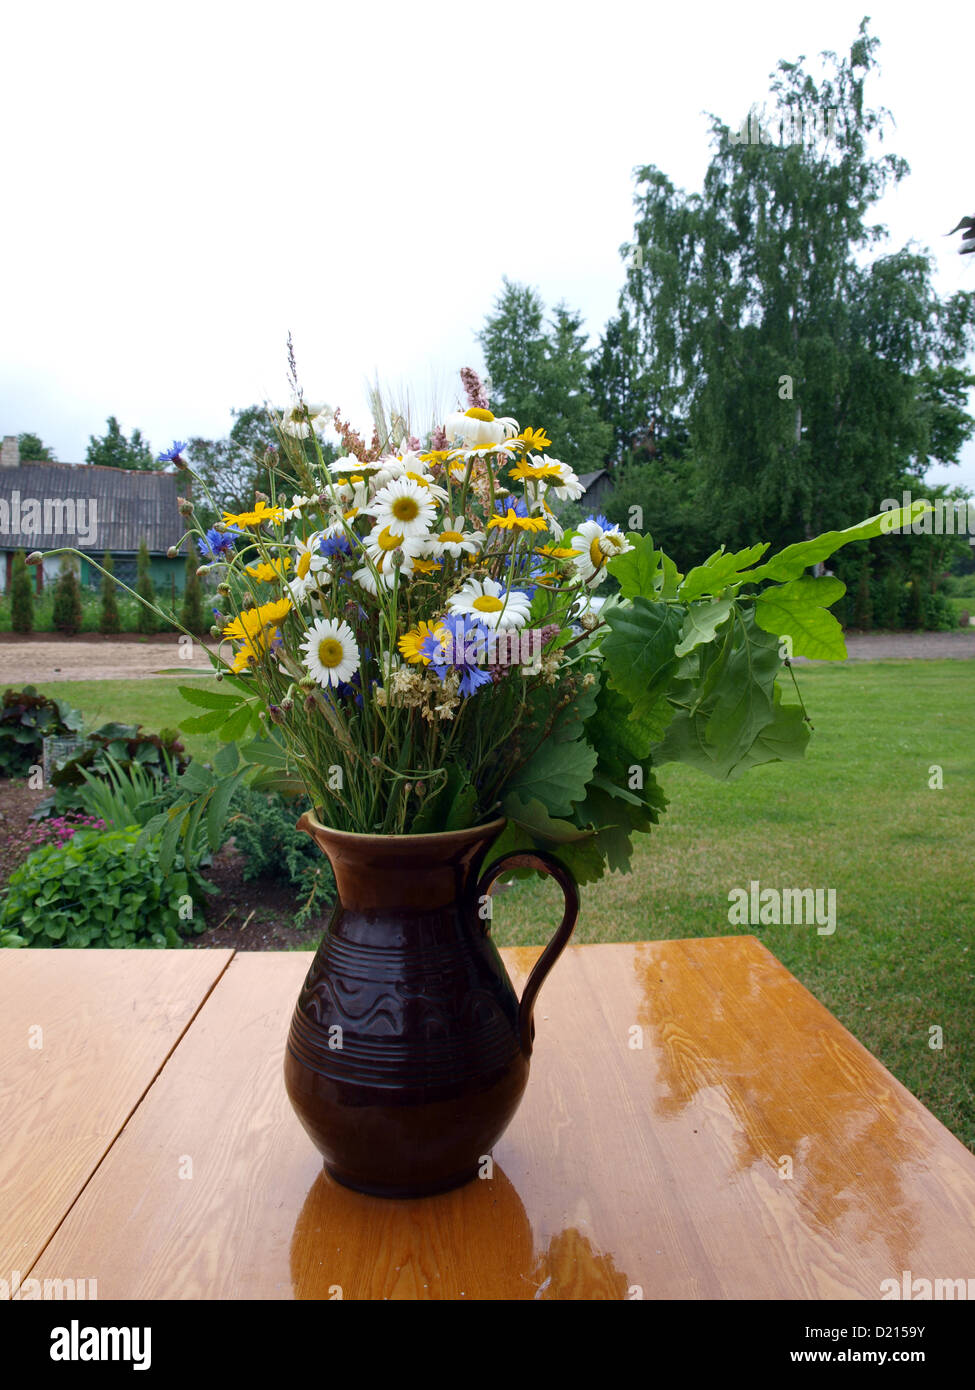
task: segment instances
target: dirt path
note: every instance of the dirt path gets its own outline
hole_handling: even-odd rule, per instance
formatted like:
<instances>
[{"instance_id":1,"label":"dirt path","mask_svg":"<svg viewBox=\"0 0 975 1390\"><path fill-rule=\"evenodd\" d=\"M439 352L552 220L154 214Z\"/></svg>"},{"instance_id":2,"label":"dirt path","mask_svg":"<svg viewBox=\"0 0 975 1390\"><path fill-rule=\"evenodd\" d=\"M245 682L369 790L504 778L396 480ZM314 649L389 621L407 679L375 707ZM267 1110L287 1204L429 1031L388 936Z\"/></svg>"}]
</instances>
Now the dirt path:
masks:
<instances>
[{"instance_id":1,"label":"dirt path","mask_svg":"<svg viewBox=\"0 0 975 1390\"><path fill-rule=\"evenodd\" d=\"M846 633L847 654L851 660L903 659L975 659L975 627L949 632L932 632Z\"/></svg>"},{"instance_id":2,"label":"dirt path","mask_svg":"<svg viewBox=\"0 0 975 1390\"><path fill-rule=\"evenodd\" d=\"M0 636L0 686L55 681L113 679L145 679L171 674L177 678L210 667L203 645L199 641L181 646L179 634L162 634L141 638L134 634L108 639L92 634L80 634L72 638L54 637L49 634L34 634L28 637L3 632Z\"/></svg>"},{"instance_id":3,"label":"dirt path","mask_svg":"<svg viewBox=\"0 0 975 1390\"><path fill-rule=\"evenodd\" d=\"M178 635L161 634L144 639L132 634L106 640L90 633L71 638L55 638L48 634L34 634L26 638L3 632L0 636L0 686L55 681L113 679L145 679L169 674L177 678L210 669L202 643L194 642L192 651L182 655ZM847 646L850 660L902 659L975 659L975 628L953 632L905 633L848 633Z\"/></svg>"}]
</instances>

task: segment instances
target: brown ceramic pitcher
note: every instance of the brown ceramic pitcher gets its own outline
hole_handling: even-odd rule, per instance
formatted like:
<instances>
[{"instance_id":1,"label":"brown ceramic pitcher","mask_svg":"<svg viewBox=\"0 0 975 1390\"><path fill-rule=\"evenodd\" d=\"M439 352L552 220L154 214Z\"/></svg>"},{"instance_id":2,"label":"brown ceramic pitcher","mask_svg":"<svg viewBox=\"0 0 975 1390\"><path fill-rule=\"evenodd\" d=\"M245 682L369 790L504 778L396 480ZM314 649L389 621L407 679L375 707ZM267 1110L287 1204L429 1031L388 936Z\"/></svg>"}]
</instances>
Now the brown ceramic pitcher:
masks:
<instances>
[{"instance_id":1,"label":"brown ceramic pitcher","mask_svg":"<svg viewBox=\"0 0 975 1390\"><path fill-rule=\"evenodd\" d=\"M333 866L338 900L299 997L290 1028L285 1063L286 1089L300 1120L322 1154L329 1175L350 1188L385 1197L421 1196L454 1187L471 1179L512 1118L527 1083L534 1034L533 1007L540 986L571 935L578 913L578 895L572 876L557 860L541 852L502 855L480 875L481 864L506 824L503 819L468 830L424 835L374 836L331 830L306 813L297 825L312 835ZM566 903L562 921L531 973L519 1001L490 934L489 893L500 874L521 866L549 873L561 886Z\"/></svg>"}]
</instances>

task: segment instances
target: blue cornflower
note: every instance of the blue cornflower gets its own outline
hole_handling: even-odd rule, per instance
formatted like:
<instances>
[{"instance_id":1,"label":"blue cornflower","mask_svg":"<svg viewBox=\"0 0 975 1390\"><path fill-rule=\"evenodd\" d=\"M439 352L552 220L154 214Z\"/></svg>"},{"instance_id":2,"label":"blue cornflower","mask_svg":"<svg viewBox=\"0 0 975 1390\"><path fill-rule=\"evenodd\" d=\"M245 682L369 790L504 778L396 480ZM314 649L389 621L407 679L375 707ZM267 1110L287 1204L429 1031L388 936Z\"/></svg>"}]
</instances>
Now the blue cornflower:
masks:
<instances>
[{"instance_id":1,"label":"blue cornflower","mask_svg":"<svg viewBox=\"0 0 975 1390\"><path fill-rule=\"evenodd\" d=\"M460 693L466 697L472 695L478 687L491 681L491 674L477 666L477 657L483 659L491 638L489 630L481 621L464 614L450 614L438 625L447 630L441 637L430 636L420 645L419 652L429 659L431 668L443 683L451 669L461 672Z\"/></svg>"},{"instance_id":2,"label":"blue cornflower","mask_svg":"<svg viewBox=\"0 0 975 1390\"><path fill-rule=\"evenodd\" d=\"M590 522L595 521L604 531L608 531L616 529L614 525L602 513L597 516L590 516L586 518L586 522Z\"/></svg>"},{"instance_id":3,"label":"blue cornflower","mask_svg":"<svg viewBox=\"0 0 975 1390\"><path fill-rule=\"evenodd\" d=\"M338 554L351 554L351 548L348 539L345 535L335 535L322 538L319 545L320 554L325 557L331 558Z\"/></svg>"},{"instance_id":4,"label":"blue cornflower","mask_svg":"<svg viewBox=\"0 0 975 1390\"><path fill-rule=\"evenodd\" d=\"M216 560L222 555L232 553L234 549L234 539L244 533L233 529L221 532L211 527L206 533L205 539L195 541L197 548L203 560L212 559Z\"/></svg>"},{"instance_id":5,"label":"blue cornflower","mask_svg":"<svg viewBox=\"0 0 975 1390\"><path fill-rule=\"evenodd\" d=\"M162 452L157 456L157 461L162 462L174 462L181 458L182 453L188 446L186 442L182 441L175 441L168 451Z\"/></svg>"}]
</instances>

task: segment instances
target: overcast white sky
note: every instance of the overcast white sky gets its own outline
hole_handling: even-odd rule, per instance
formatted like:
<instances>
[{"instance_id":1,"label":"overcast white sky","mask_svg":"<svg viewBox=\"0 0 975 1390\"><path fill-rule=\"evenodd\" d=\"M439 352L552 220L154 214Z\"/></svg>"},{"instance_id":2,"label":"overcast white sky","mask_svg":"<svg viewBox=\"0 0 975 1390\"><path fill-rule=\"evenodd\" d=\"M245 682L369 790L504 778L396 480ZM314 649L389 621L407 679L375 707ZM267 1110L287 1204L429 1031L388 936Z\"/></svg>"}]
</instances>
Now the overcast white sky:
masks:
<instances>
[{"instance_id":1,"label":"overcast white sky","mask_svg":"<svg viewBox=\"0 0 975 1390\"><path fill-rule=\"evenodd\" d=\"M662 7L603 0L596 6L500 0L486 7L418 0L411 4L233 3L84 2L6 5L0 23L2 140L0 434L34 430L66 461L83 461L87 440L114 413L127 431L138 425L158 452L176 437L224 435L234 407L285 396L285 340L292 331L305 394L328 401L365 428L364 381L371 374L452 408L460 365L482 365L475 338L505 276L536 286L549 307L562 298L583 312L594 341L614 309L623 274L618 248L632 234L632 168L656 163L681 187L698 190L709 158L706 110L733 122L768 97L768 77L778 59L848 51L865 9L848 3L699 3ZM961 258L946 231L975 208L971 166L973 9L940 0L918 7L884 0L869 7L881 65L868 99L891 109L897 123L886 146L907 158L913 172L879 210L894 248L912 240L934 252L939 292L975 287L975 255ZM963 468L947 475L975 487L975 445L968 445Z\"/></svg>"}]
</instances>

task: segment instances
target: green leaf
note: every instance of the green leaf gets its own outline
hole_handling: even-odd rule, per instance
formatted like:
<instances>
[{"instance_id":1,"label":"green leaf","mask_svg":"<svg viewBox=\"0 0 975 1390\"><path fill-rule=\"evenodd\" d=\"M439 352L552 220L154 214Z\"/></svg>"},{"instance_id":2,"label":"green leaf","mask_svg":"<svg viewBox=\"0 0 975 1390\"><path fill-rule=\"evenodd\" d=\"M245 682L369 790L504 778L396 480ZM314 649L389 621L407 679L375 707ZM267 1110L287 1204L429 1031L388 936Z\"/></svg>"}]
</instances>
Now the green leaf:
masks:
<instances>
[{"instance_id":1,"label":"green leaf","mask_svg":"<svg viewBox=\"0 0 975 1390\"><path fill-rule=\"evenodd\" d=\"M736 778L753 766L777 760L797 761L803 757L810 737L810 728L799 705L782 705L781 689L776 685L774 692L774 718L761 732L752 746L736 766L730 775L729 780Z\"/></svg>"},{"instance_id":2,"label":"green leaf","mask_svg":"<svg viewBox=\"0 0 975 1390\"><path fill-rule=\"evenodd\" d=\"M213 760L214 773L220 776L229 776L237 770L240 764L240 759L238 749L235 743L229 742L220 748Z\"/></svg>"},{"instance_id":3,"label":"green leaf","mask_svg":"<svg viewBox=\"0 0 975 1390\"><path fill-rule=\"evenodd\" d=\"M698 646L713 640L717 631L727 619L733 605L733 600L729 598L694 605L688 610L681 633L681 640L674 654L681 658Z\"/></svg>"},{"instance_id":4,"label":"green leaf","mask_svg":"<svg viewBox=\"0 0 975 1390\"><path fill-rule=\"evenodd\" d=\"M709 674L707 698L713 709L705 731L709 743L722 750L725 757L736 761L751 744L761 728L771 720L774 682L782 663L777 640L757 629L753 614L749 614L736 624L735 641L728 649L726 658L712 681Z\"/></svg>"},{"instance_id":5,"label":"green leaf","mask_svg":"<svg viewBox=\"0 0 975 1390\"><path fill-rule=\"evenodd\" d=\"M756 562L768 549L770 543L760 543L735 552L725 553L723 548L714 554L702 565L692 568L681 586L679 593L680 598L686 602L706 594L717 595L731 585L751 581L751 576L743 573L748 567Z\"/></svg>"},{"instance_id":6,"label":"green leaf","mask_svg":"<svg viewBox=\"0 0 975 1390\"><path fill-rule=\"evenodd\" d=\"M683 613L663 603L656 603L637 597L627 606L616 609L607 618L611 631L603 640L601 647L612 685L628 697L633 707L631 717L648 714L666 690L676 671L678 662L675 651L683 624Z\"/></svg>"},{"instance_id":7,"label":"green leaf","mask_svg":"<svg viewBox=\"0 0 975 1390\"><path fill-rule=\"evenodd\" d=\"M219 736L223 742L229 743L241 737L246 731L252 720L255 710L250 704L242 704L219 729Z\"/></svg>"},{"instance_id":8,"label":"green leaf","mask_svg":"<svg viewBox=\"0 0 975 1390\"><path fill-rule=\"evenodd\" d=\"M229 803L239 779L233 776L228 776L225 781L218 786L212 795L207 812L207 829L208 841L211 851L217 853L222 843L222 833L224 829L228 812Z\"/></svg>"},{"instance_id":9,"label":"green leaf","mask_svg":"<svg viewBox=\"0 0 975 1390\"><path fill-rule=\"evenodd\" d=\"M656 592L659 599L666 600L674 598L678 593L680 584L684 577L670 557L662 553L661 560L661 569L655 583Z\"/></svg>"},{"instance_id":10,"label":"green leaf","mask_svg":"<svg viewBox=\"0 0 975 1390\"><path fill-rule=\"evenodd\" d=\"M556 744L547 739L527 763L515 773L506 785L506 792L517 794L524 803L537 798L552 816L564 816L571 812L573 802L583 800L587 783L595 767L597 756L596 751L582 737L577 742Z\"/></svg>"},{"instance_id":11,"label":"green leaf","mask_svg":"<svg viewBox=\"0 0 975 1390\"><path fill-rule=\"evenodd\" d=\"M787 583L767 588L756 597L754 612L757 625L780 638L791 637L793 655L824 660L844 660L847 654L843 632L838 620L826 609L846 592L846 585L837 578L804 576Z\"/></svg>"},{"instance_id":12,"label":"green leaf","mask_svg":"<svg viewBox=\"0 0 975 1390\"><path fill-rule=\"evenodd\" d=\"M542 848L591 838L595 832L592 827L580 827L567 820L552 818L537 797L526 801L511 792L502 803L502 812L508 820L522 829Z\"/></svg>"},{"instance_id":13,"label":"green leaf","mask_svg":"<svg viewBox=\"0 0 975 1390\"><path fill-rule=\"evenodd\" d=\"M178 687L179 693L188 703L207 709L222 709L226 712L240 704L241 700L238 695L223 693L192 687Z\"/></svg>"},{"instance_id":14,"label":"green leaf","mask_svg":"<svg viewBox=\"0 0 975 1390\"><path fill-rule=\"evenodd\" d=\"M655 583L660 566L661 553L655 549L651 537L632 532L625 537L633 549L608 561L606 568L608 573L619 582L621 592L626 599L641 596L649 598L655 593Z\"/></svg>"},{"instance_id":15,"label":"green leaf","mask_svg":"<svg viewBox=\"0 0 975 1390\"><path fill-rule=\"evenodd\" d=\"M212 732L224 725L227 721L226 710L215 710L201 716L196 716L180 721L178 726L181 731L192 734Z\"/></svg>"},{"instance_id":16,"label":"green leaf","mask_svg":"<svg viewBox=\"0 0 975 1390\"><path fill-rule=\"evenodd\" d=\"M840 548L854 541L874 538L891 532L894 527L904 526L933 508L919 499L909 507L883 512L847 529L830 531L809 540L790 545L752 572L748 582L766 578L782 581L797 578L811 565L825 561Z\"/></svg>"}]
</instances>

